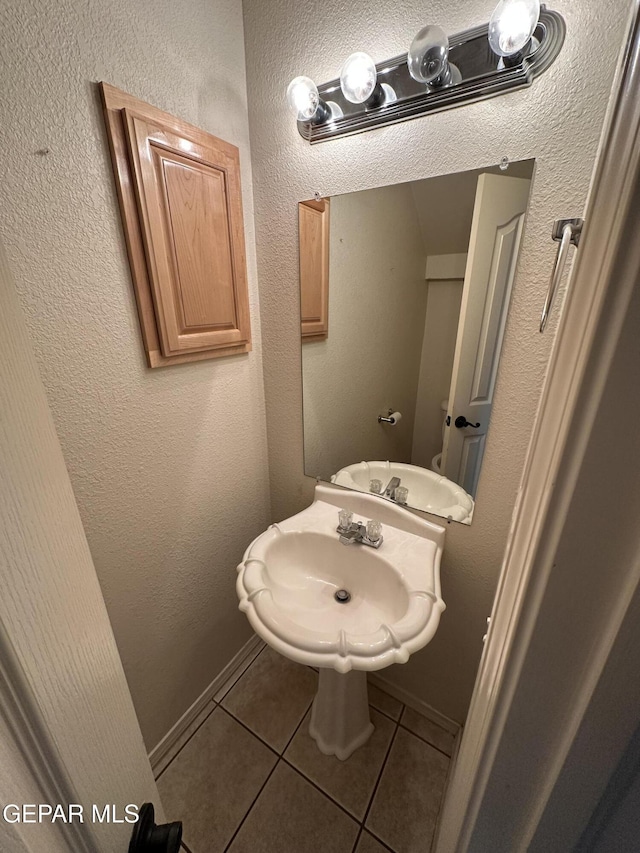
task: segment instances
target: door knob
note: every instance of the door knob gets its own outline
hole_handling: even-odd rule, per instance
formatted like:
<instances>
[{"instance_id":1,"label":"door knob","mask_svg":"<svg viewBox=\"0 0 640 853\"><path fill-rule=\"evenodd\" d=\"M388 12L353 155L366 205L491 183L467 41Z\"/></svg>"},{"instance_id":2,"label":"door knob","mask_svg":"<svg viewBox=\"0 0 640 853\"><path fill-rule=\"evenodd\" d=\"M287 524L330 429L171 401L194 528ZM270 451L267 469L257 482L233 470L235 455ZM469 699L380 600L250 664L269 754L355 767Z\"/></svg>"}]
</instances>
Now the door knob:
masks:
<instances>
[{"instance_id":1,"label":"door knob","mask_svg":"<svg viewBox=\"0 0 640 853\"><path fill-rule=\"evenodd\" d=\"M474 424L470 422L463 416L458 416L455 420L454 424L457 428L461 429L467 427L478 428L482 425L479 422Z\"/></svg>"},{"instance_id":2,"label":"door knob","mask_svg":"<svg viewBox=\"0 0 640 853\"><path fill-rule=\"evenodd\" d=\"M150 803L145 803L140 807L138 821L134 826L127 853L178 853L181 846L182 830L182 823L178 822L156 825L155 821L154 806Z\"/></svg>"}]
</instances>

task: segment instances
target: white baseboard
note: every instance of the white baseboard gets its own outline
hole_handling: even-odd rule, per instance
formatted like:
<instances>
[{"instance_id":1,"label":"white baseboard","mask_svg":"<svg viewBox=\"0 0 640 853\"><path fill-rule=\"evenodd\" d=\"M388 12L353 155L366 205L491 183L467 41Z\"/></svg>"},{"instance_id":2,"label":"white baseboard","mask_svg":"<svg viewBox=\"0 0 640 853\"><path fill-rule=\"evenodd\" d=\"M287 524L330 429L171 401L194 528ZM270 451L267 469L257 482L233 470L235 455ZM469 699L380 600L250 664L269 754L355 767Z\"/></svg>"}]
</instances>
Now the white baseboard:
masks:
<instances>
[{"instance_id":1,"label":"white baseboard","mask_svg":"<svg viewBox=\"0 0 640 853\"><path fill-rule=\"evenodd\" d=\"M461 727L458 723L438 711L422 700L414 696L413 694L381 676L377 673L368 673L368 679L371 683L447 731L457 737Z\"/></svg>"},{"instance_id":2,"label":"white baseboard","mask_svg":"<svg viewBox=\"0 0 640 853\"><path fill-rule=\"evenodd\" d=\"M229 690L262 650L265 644L257 635L253 635L209 685L154 748L150 752L148 757L156 778L168 764L183 745L184 735L205 710L209 704L220 700L225 693Z\"/></svg>"}]
</instances>

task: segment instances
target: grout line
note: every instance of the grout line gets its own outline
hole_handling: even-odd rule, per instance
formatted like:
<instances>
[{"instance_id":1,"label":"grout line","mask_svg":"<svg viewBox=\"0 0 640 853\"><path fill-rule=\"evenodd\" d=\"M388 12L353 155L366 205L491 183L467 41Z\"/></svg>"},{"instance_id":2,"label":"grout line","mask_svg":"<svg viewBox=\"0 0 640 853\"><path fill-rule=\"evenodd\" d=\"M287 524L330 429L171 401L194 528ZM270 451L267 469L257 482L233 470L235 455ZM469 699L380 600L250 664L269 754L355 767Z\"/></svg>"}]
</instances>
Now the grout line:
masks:
<instances>
[{"instance_id":1,"label":"grout line","mask_svg":"<svg viewBox=\"0 0 640 853\"><path fill-rule=\"evenodd\" d=\"M278 759L264 781L243 817L228 843L224 849L224 853L228 851L246 820L252 809L269 781L280 761L280 759Z\"/></svg>"},{"instance_id":2,"label":"grout line","mask_svg":"<svg viewBox=\"0 0 640 853\"><path fill-rule=\"evenodd\" d=\"M354 815L344 806L330 794L319 786L315 781L306 776L303 772L284 757L282 757L282 761L299 775L307 782L341 810L354 822L360 826L360 819Z\"/></svg>"},{"instance_id":3,"label":"grout line","mask_svg":"<svg viewBox=\"0 0 640 853\"><path fill-rule=\"evenodd\" d=\"M404 712L406 706L402 705L401 711L397 718L392 716L389 712L383 710L369 702L369 707L373 710L381 714L391 721L397 725L399 722Z\"/></svg>"},{"instance_id":4,"label":"grout line","mask_svg":"<svg viewBox=\"0 0 640 853\"><path fill-rule=\"evenodd\" d=\"M418 734L400 722L399 725L403 730L412 735L423 742L442 754L450 760L451 760L451 755L447 753L442 749L429 741L424 737Z\"/></svg>"},{"instance_id":5,"label":"grout line","mask_svg":"<svg viewBox=\"0 0 640 853\"><path fill-rule=\"evenodd\" d=\"M285 760L279 755L278 759L269 773L243 817L229 842L224 849L224 853L228 851L239 832L268 782L280 762ZM305 711L285 747L285 751L290 744L305 718L308 711L311 706L312 701ZM233 715L229 714L234 720ZM275 752L270 746L269 748ZM244 726L249 731L251 730Z\"/></svg>"},{"instance_id":6,"label":"grout line","mask_svg":"<svg viewBox=\"0 0 640 853\"><path fill-rule=\"evenodd\" d=\"M377 779L370 797L368 805L361 823L361 831L356 842L357 842L364 829L368 817L385 768L399 728L397 723L393 733L378 775Z\"/></svg>"},{"instance_id":7,"label":"grout line","mask_svg":"<svg viewBox=\"0 0 640 853\"><path fill-rule=\"evenodd\" d=\"M224 700L245 675L259 657L265 650L268 646L264 644L254 657L228 688L218 700L214 700L219 704ZM215 695L219 695L219 691L215 694Z\"/></svg>"},{"instance_id":8,"label":"grout line","mask_svg":"<svg viewBox=\"0 0 640 853\"><path fill-rule=\"evenodd\" d=\"M359 827L357 835L352 849L352 853L354 853L357 849L359 842L364 830L362 824L360 824Z\"/></svg>"},{"instance_id":9,"label":"grout line","mask_svg":"<svg viewBox=\"0 0 640 853\"><path fill-rule=\"evenodd\" d=\"M397 853L391 847L374 833L370 828L365 831L370 834L384 849L390 853Z\"/></svg>"},{"instance_id":10,"label":"grout line","mask_svg":"<svg viewBox=\"0 0 640 853\"><path fill-rule=\"evenodd\" d=\"M254 737L258 740L279 758L280 754L277 750L259 735L257 734L242 721L232 714L228 709L221 705L217 706Z\"/></svg>"},{"instance_id":11,"label":"grout line","mask_svg":"<svg viewBox=\"0 0 640 853\"><path fill-rule=\"evenodd\" d=\"M281 754L280 754L282 758L284 758L284 754L293 740L310 710L313 704L314 698L309 703L301 717L293 733L287 742Z\"/></svg>"},{"instance_id":12,"label":"grout line","mask_svg":"<svg viewBox=\"0 0 640 853\"><path fill-rule=\"evenodd\" d=\"M155 778L156 783L171 765L190 741L193 737L210 717L214 710L216 709L217 705L213 700L210 700L213 706L211 709L193 732L189 736L176 753L157 776ZM207 706L205 706L204 711Z\"/></svg>"}]
</instances>

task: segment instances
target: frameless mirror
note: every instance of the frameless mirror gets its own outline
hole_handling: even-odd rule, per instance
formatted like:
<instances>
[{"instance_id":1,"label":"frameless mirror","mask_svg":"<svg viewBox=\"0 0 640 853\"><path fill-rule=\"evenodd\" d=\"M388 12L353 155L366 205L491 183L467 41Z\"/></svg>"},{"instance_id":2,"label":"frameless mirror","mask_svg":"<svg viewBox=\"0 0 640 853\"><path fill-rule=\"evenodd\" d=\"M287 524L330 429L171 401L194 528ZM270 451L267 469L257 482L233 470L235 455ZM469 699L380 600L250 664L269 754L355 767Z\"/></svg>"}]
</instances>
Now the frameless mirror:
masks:
<instances>
[{"instance_id":1,"label":"frameless mirror","mask_svg":"<svg viewBox=\"0 0 640 853\"><path fill-rule=\"evenodd\" d=\"M470 524L493 403L499 358L535 161L529 161L459 173L305 202L299 204L301 311L305 474L346 487L379 494L385 499Z\"/></svg>"}]
</instances>

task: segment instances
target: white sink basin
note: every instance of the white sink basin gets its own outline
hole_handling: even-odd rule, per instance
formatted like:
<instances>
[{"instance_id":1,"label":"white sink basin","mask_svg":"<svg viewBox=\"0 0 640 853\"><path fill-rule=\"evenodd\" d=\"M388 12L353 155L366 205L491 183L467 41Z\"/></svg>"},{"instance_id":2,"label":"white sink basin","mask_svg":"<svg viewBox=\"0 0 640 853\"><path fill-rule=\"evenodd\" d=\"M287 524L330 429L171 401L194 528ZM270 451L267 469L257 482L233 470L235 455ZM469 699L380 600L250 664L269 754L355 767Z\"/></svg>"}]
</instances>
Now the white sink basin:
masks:
<instances>
[{"instance_id":1,"label":"white sink basin","mask_svg":"<svg viewBox=\"0 0 640 853\"><path fill-rule=\"evenodd\" d=\"M332 483L362 492L369 492L371 479L381 479L384 488L392 477L400 477L402 485L408 488L408 506L466 523L470 523L475 502L460 486L447 478L427 469L409 464L384 461L363 461L343 468L330 478Z\"/></svg>"},{"instance_id":2,"label":"white sink basin","mask_svg":"<svg viewBox=\"0 0 640 853\"><path fill-rule=\"evenodd\" d=\"M332 668L342 673L352 670L376 670L396 662L406 662L410 654L427 644L434 635L445 606L441 596L439 571L445 530L393 504L368 494L349 493L318 483L313 504L295 516L270 527L250 544L238 569L237 588L240 604L256 633L283 655L304 664ZM360 544L342 545L337 532L338 508L352 509L356 521L374 518L382 522L384 540L379 550ZM333 595L342 588L352 595L348 603L338 603Z\"/></svg>"}]
</instances>

